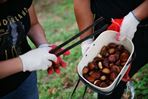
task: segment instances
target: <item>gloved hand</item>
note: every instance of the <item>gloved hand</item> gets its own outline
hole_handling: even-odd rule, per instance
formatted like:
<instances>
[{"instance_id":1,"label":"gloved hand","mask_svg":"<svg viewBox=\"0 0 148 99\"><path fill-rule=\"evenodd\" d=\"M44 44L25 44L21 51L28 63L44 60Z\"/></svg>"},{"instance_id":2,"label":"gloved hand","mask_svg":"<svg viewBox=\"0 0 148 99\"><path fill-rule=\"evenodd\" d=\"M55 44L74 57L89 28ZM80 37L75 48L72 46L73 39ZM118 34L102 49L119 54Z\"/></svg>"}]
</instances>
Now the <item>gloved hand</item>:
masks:
<instances>
[{"instance_id":1,"label":"gloved hand","mask_svg":"<svg viewBox=\"0 0 148 99\"><path fill-rule=\"evenodd\" d=\"M54 72L58 74L60 74L60 67L66 68L67 64L62 58L63 57L59 56L57 58L57 62L54 62L52 66L48 68L48 73L49 75L53 73ZM70 51L66 51L63 55L64 56L70 55ZM54 45L51 45L52 49L56 48L58 46ZM62 48L57 51L57 52L61 51L64 49Z\"/></svg>"},{"instance_id":2,"label":"gloved hand","mask_svg":"<svg viewBox=\"0 0 148 99\"><path fill-rule=\"evenodd\" d=\"M132 40L136 31L137 31L137 27L140 22L134 14L134 12L128 12L130 13L126 15L123 19L122 24L121 22L120 33L119 40L124 40L125 38L126 37L127 37Z\"/></svg>"},{"instance_id":3,"label":"gloved hand","mask_svg":"<svg viewBox=\"0 0 148 99\"><path fill-rule=\"evenodd\" d=\"M82 55L84 55L87 50L88 50L90 45L92 44L93 40L91 37L90 39L88 39L81 43L81 47Z\"/></svg>"},{"instance_id":4,"label":"gloved hand","mask_svg":"<svg viewBox=\"0 0 148 99\"><path fill-rule=\"evenodd\" d=\"M132 40L137 29L137 27L140 22L134 15L133 12L129 12L129 14L127 14L124 18L118 19L112 19L112 23L108 28L108 30L113 30L118 32L116 36L116 39L119 40L124 40L125 38L126 37L127 37Z\"/></svg>"},{"instance_id":5,"label":"gloved hand","mask_svg":"<svg viewBox=\"0 0 148 99\"><path fill-rule=\"evenodd\" d=\"M22 61L23 66L23 70L24 72L27 71L43 70L45 70L49 67L52 66L52 61L57 61L57 57L53 54L50 54L49 51L50 50L52 49L49 47L44 47L42 48L37 48L30 51L24 54L19 56Z\"/></svg>"}]
</instances>

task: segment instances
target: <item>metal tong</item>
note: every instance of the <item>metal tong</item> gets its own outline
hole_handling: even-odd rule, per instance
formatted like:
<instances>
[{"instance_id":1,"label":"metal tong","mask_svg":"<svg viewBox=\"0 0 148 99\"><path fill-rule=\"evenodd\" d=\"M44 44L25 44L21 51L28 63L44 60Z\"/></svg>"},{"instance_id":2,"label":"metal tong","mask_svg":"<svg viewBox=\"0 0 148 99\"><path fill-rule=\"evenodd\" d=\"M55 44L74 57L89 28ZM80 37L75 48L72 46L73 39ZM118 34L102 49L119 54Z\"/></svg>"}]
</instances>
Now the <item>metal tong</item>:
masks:
<instances>
[{"instance_id":1,"label":"metal tong","mask_svg":"<svg viewBox=\"0 0 148 99\"><path fill-rule=\"evenodd\" d=\"M94 23L87 27L83 30L78 33L69 39L67 40L63 43L58 46L50 51L50 53L53 53L57 55L55 56L60 56L61 55L67 51L73 48L81 43L89 38L95 37L96 35L101 33L102 32L106 30L109 25L110 24L104 24L103 26L93 33L82 39L78 41L71 45L59 52L59 48L60 49L69 43L77 38L81 35L83 34L91 28L95 27L95 26L103 21L107 21L105 18L101 17L97 19Z\"/></svg>"}]
</instances>

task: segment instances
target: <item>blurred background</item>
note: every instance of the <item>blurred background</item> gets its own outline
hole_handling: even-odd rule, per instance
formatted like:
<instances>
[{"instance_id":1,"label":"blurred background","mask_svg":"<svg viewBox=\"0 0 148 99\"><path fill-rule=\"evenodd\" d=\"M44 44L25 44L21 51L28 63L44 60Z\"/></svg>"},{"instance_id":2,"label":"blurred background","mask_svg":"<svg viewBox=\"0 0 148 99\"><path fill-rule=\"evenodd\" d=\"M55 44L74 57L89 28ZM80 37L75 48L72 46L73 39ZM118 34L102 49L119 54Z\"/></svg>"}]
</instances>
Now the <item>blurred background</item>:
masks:
<instances>
[{"instance_id":1,"label":"blurred background","mask_svg":"<svg viewBox=\"0 0 148 99\"><path fill-rule=\"evenodd\" d=\"M77 33L78 31L77 25L75 20L73 8L73 0L34 0L34 3L36 10L38 18L46 33L49 42L52 43L59 45L60 44ZM68 99L73 90L76 83L78 79L78 74L77 76L76 68L82 56L81 55L81 50L79 45L71 50L71 54L68 56L64 57L64 59L68 64L69 65L65 68L61 68L61 72L60 74L56 74L48 75L46 71L38 71L38 84L40 99ZM134 86L136 90L136 98L134 99L148 99L148 65L144 66L132 79L134 83ZM73 99L80 99L82 96L84 91L84 87L85 87L83 83L80 83L80 84L73 97ZM88 89L85 96L85 99L97 99L95 94L92 90ZM124 99L130 99L128 94L124 94ZM30 43L33 49L35 47L34 46L30 41Z\"/></svg>"}]
</instances>

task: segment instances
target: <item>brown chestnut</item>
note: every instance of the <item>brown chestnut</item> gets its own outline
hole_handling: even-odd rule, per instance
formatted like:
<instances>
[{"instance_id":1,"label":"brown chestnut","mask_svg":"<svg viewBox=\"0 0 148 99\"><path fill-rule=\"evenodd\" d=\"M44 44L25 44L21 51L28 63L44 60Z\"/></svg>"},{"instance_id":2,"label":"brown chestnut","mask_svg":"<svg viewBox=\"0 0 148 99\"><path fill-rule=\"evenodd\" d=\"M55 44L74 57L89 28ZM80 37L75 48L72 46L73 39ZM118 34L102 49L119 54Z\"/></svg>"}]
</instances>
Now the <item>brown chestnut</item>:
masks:
<instances>
[{"instance_id":1,"label":"brown chestnut","mask_svg":"<svg viewBox=\"0 0 148 99\"><path fill-rule=\"evenodd\" d=\"M114 48L118 45L115 43L109 43L108 46L110 48Z\"/></svg>"},{"instance_id":2,"label":"brown chestnut","mask_svg":"<svg viewBox=\"0 0 148 99\"><path fill-rule=\"evenodd\" d=\"M89 82L93 83L95 80L96 79L91 76L89 76L86 78Z\"/></svg>"},{"instance_id":3,"label":"brown chestnut","mask_svg":"<svg viewBox=\"0 0 148 99\"><path fill-rule=\"evenodd\" d=\"M130 55L126 52L123 52L122 54L121 52L120 59L122 62L126 62L129 56Z\"/></svg>"},{"instance_id":4,"label":"brown chestnut","mask_svg":"<svg viewBox=\"0 0 148 99\"><path fill-rule=\"evenodd\" d=\"M104 66L108 67L109 66L109 62L108 58L105 58L103 62L103 66Z\"/></svg>"},{"instance_id":5,"label":"brown chestnut","mask_svg":"<svg viewBox=\"0 0 148 99\"><path fill-rule=\"evenodd\" d=\"M115 52L115 48L111 48L108 50L109 54L114 54Z\"/></svg>"},{"instance_id":6,"label":"brown chestnut","mask_svg":"<svg viewBox=\"0 0 148 99\"><path fill-rule=\"evenodd\" d=\"M116 65L114 65L111 67L111 71L118 73L120 72L120 68Z\"/></svg>"},{"instance_id":7,"label":"brown chestnut","mask_svg":"<svg viewBox=\"0 0 148 99\"><path fill-rule=\"evenodd\" d=\"M93 72L91 75L91 77L96 78L94 79L99 79L100 77L100 72Z\"/></svg>"},{"instance_id":8,"label":"brown chestnut","mask_svg":"<svg viewBox=\"0 0 148 99\"><path fill-rule=\"evenodd\" d=\"M100 80L95 80L94 83L96 86L99 86L101 82Z\"/></svg>"},{"instance_id":9,"label":"brown chestnut","mask_svg":"<svg viewBox=\"0 0 148 99\"><path fill-rule=\"evenodd\" d=\"M108 85L104 82L103 81L100 85L100 87L107 87Z\"/></svg>"},{"instance_id":10,"label":"brown chestnut","mask_svg":"<svg viewBox=\"0 0 148 99\"><path fill-rule=\"evenodd\" d=\"M102 71L102 73L107 74L111 73L109 72L111 71L107 68L104 68Z\"/></svg>"},{"instance_id":11,"label":"brown chestnut","mask_svg":"<svg viewBox=\"0 0 148 99\"><path fill-rule=\"evenodd\" d=\"M117 76L117 74L113 72L110 74L110 80L114 81L114 80Z\"/></svg>"},{"instance_id":12,"label":"brown chestnut","mask_svg":"<svg viewBox=\"0 0 148 99\"><path fill-rule=\"evenodd\" d=\"M124 46L120 44L117 46L117 50L120 51L124 50Z\"/></svg>"},{"instance_id":13,"label":"brown chestnut","mask_svg":"<svg viewBox=\"0 0 148 99\"><path fill-rule=\"evenodd\" d=\"M101 57L102 56L106 56L107 51L107 47L105 46L103 46L100 52Z\"/></svg>"},{"instance_id":14,"label":"brown chestnut","mask_svg":"<svg viewBox=\"0 0 148 99\"><path fill-rule=\"evenodd\" d=\"M91 62L87 64L89 65L88 66L90 70L94 69L95 67L95 65Z\"/></svg>"},{"instance_id":15,"label":"brown chestnut","mask_svg":"<svg viewBox=\"0 0 148 99\"><path fill-rule=\"evenodd\" d=\"M98 65L99 69L103 69L102 62L99 62Z\"/></svg>"},{"instance_id":16,"label":"brown chestnut","mask_svg":"<svg viewBox=\"0 0 148 99\"><path fill-rule=\"evenodd\" d=\"M106 76L104 75L103 74L100 78L100 80L104 81L105 79L106 81Z\"/></svg>"},{"instance_id":17,"label":"brown chestnut","mask_svg":"<svg viewBox=\"0 0 148 99\"><path fill-rule=\"evenodd\" d=\"M89 72L89 68L85 66L82 71L83 74L87 74Z\"/></svg>"},{"instance_id":18,"label":"brown chestnut","mask_svg":"<svg viewBox=\"0 0 148 99\"><path fill-rule=\"evenodd\" d=\"M110 62L115 62L117 59L115 54L113 54L109 56L108 59Z\"/></svg>"}]
</instances>

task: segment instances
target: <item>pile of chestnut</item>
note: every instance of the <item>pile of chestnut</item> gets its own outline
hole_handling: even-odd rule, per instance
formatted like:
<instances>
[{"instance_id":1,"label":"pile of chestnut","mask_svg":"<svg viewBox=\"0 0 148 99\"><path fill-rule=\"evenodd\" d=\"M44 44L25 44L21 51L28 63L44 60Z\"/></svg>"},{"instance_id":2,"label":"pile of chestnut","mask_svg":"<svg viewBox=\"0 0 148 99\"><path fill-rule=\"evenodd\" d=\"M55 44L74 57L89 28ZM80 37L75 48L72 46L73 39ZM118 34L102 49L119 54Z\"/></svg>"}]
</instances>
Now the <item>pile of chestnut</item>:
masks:
<instances>
[{"instance_id":1,"label":"pile of chestnut","mask_svg":"<svg viewBox=\"0 0 148 99\"><path fill-rule=\"evenodd\" d=\"M83 77L93 84L100 87L106 87L110 85L115 79L118 75L125 64L127 60L128 59L130 54L128 50L122 45L120 44L110 43L107 45L102 47L100 53L98 53L98 55L94 58L92 62L89 62L87 66L84 66L83 71L82 69L82 73Z\"/></svg>"}]
</instances>

